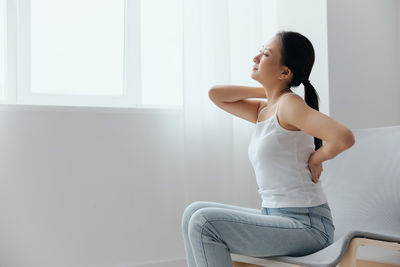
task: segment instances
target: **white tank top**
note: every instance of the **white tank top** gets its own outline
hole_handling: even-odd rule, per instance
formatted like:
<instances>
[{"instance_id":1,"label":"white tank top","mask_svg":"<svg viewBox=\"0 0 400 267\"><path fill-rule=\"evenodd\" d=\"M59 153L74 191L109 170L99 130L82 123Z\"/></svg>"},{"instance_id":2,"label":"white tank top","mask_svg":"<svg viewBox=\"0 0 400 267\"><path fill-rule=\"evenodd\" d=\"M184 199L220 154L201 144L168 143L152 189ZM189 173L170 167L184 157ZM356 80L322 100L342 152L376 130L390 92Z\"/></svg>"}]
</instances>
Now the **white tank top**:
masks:
<instances>
[{"instance_id":1,"label":"white tank top","mask_svg":"<svg viewBox=\"0 0 400 267\"><path fill-rule=\"evenodd\" d=\"M328 201L322 189L320 180L316 185L312 180L311 172L308 167L308 160L311 153L315 150L314 141L314 137L303 131L285 129L278 122L277 115L279 103L283 98L292 93L287 93L279 98L276 107L274 115L265 121L258 121L260 114L266 107L261 110L258 116L254 132L251 137L248 149L248 155L251 163L254 169L259 190L258 191L262 199L262 207L272 208L289 207L310 207L320 205Z\"/></svg>"}]
</instances>

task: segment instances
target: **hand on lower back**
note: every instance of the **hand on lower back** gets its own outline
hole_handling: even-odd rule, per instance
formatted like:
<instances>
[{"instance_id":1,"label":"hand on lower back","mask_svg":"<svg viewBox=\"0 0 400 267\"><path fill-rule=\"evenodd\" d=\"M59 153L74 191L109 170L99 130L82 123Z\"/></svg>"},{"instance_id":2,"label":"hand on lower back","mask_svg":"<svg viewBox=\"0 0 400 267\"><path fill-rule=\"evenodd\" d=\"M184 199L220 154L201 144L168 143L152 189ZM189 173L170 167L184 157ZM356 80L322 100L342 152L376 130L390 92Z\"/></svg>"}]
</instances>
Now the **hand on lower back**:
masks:
<instances>
[{"instance_id":1,"label":"hand on lower back","mask_svg":"<svg viewBox=\"0 0 400 267\"><path fill-rule=\"evenodd\" d=\"M322 166L322 162L320 163L314 161L313 159L313 155L315 152L315 151L311 153L308 162L308 167L310 171L312 176L312 180L314 183L318 183L318 181L323 170Z\"/></svg>"}]
</instances>

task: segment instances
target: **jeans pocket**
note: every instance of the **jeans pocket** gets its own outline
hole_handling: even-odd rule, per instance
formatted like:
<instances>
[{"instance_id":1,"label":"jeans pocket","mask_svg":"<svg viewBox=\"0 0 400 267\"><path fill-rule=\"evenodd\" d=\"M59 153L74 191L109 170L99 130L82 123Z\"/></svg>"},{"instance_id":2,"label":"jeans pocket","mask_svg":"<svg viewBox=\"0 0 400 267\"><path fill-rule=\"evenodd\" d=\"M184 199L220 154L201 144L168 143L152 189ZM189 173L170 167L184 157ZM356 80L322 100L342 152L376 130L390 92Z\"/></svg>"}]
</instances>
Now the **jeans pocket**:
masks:
<instances>
[{"instance_id":1,"label":"jeans pocket","mask_svg":"<svg viewBox=\"0 0 400 267\"><path fill-rule=\"evenodd\" d=\"M335 227L332 221L329 219L323 216L322 215L321 220L325 229L325 232L327 236L327 244L325 245L329 245L333 243L334 237L334 233Z\"/></svg>"}]
</instances>

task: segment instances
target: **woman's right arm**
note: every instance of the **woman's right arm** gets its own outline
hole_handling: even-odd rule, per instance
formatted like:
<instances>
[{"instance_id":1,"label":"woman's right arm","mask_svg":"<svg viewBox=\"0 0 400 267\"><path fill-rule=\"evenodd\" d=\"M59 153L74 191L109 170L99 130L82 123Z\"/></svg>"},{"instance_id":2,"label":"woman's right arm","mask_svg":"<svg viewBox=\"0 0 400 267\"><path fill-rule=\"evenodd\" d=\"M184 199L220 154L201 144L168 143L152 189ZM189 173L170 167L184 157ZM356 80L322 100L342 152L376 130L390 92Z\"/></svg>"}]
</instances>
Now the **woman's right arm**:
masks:
<instances>
[{"instance_id":1,"label":"woman's right arm","mask_svg":"<svg viewBox=\"0 0 400 267\"><path fill-rule=\"evenodd\" d=\"M233 102L244 99L251 98L267 98L266 96L264 87L254 87L234 85L214 85L209 91L209 95L210 99L214 101L214 100L228 102Z\"/></svg>"},{"instance_id":2,"label":"woman's right arm","mask_svg":"<svg viewBox=\"0 0 400 267\"><path fill-rule=\"evenodd\" d=\"M209 97L217 106L226 111L236 116L251 122L256 123L260 107L263 101L257 100L251 100L246 98L266 98L265 90L264 87L255 87L232 85L215 85L209 89L208 93Z\"/></svg>"}]
</instances>

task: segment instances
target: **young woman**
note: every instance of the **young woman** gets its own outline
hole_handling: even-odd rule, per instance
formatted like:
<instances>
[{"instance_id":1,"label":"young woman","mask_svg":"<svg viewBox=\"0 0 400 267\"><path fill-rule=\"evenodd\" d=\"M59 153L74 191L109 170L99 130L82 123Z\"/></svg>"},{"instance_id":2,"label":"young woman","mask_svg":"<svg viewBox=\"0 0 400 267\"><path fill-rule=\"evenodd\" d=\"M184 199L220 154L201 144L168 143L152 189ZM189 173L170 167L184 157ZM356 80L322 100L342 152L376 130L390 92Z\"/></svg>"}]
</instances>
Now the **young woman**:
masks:
<instances>
[{"instance_id":1,"label":"young woman","mask_svg":"<svg viewBox=\"0 0 400 267\"><path fill-rule=\"evenodd\" d=\"M197 201L192 203L185 209L182 219L182 227L188 267L232 267L231 253L259 257L283 255L298 256L310 254L322 249L333 243L335 229L327 199L318 180L323 169L322 162L331 159L354 144L356 140L351 130L319 111L318 96L309 79L314 60L314 50L310 41L300 33L289 31L280 31L268 41L253 60L255 64L251 76L263 86L253 87L226 85L213 86L209 91L209 97L221 109L256 124L249 144L248 155L255 172L262 203L261 210L212 202ZM296 87L304 83L305 92L304 99L291 91L291 87ZM251 100L246 98L267 98L267 101ZM326 141L322 147L322 140Z\"/></svg>"}]
</instances>

